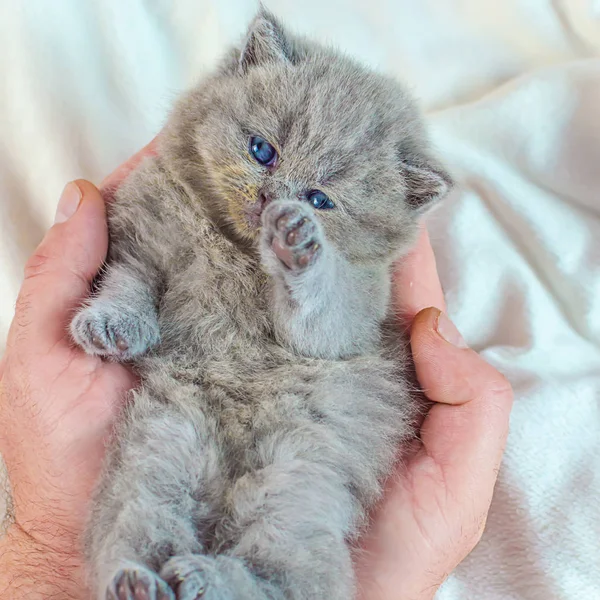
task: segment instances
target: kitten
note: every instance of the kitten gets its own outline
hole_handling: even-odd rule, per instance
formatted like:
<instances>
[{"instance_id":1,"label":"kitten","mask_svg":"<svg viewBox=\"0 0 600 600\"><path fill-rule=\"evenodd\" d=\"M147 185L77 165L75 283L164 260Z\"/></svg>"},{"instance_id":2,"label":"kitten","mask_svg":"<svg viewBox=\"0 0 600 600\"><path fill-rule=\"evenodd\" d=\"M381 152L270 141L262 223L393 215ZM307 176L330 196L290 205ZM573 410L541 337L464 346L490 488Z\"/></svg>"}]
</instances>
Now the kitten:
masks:
<instances>
[{"instance_id":1,"label":"kitten","mask_svg":"<svg viewBox=\"0 0 600 600\"><path fill-rule=\"evenodd\" d=\"M355 592L349 544L381 492L381 484L395 462L399 446L412 436L419 404L409 383L409 358L390 318L390 265L416 241L418 217L450 188L451 179L430 155L418 111L402 88L392 80L369 71L329 49L289 35L269 13L262 9L251 25L243 48L227 56L218 70L179 101L160 139L158 155L145 160L119 189L109 209L110 247L107 264L94 294L74 318L70 331L87 353L134 364L143 382L120 420L95 502L86 544L97 598L146 600L349 599Z\"/></svg>"}]
</instances>

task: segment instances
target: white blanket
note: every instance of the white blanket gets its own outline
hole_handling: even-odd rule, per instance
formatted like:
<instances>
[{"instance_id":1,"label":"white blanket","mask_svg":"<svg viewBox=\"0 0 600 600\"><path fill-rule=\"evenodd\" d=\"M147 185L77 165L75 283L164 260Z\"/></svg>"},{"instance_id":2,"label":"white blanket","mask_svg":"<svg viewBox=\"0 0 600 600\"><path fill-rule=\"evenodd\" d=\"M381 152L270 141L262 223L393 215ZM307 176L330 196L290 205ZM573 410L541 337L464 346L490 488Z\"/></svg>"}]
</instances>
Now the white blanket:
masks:
<instances>
[{"instance_id":1,"label":"white blanket","mask_svg":"<svg viewBox=\"0 0 600 600\"><path fill-rule=\"evenodd\" d=\"M297 30L334 43L372 65L408 80L429 112L435 142L462 186L431 219L430 226L449 311L468 341L512 380L516 397L507 449L484 539L439 592L439 600L600 599L600 315L600 0L270 0L267 4ZM97 181L158 132L175 93L212 65L225 44L239 37L255 8L250 0L52 0L0 3L0 37L3 45L0 90L0 338L5 339L24 261L50 223L60 190L67 180L82 176Z\"/></svg>"}]
</instances>

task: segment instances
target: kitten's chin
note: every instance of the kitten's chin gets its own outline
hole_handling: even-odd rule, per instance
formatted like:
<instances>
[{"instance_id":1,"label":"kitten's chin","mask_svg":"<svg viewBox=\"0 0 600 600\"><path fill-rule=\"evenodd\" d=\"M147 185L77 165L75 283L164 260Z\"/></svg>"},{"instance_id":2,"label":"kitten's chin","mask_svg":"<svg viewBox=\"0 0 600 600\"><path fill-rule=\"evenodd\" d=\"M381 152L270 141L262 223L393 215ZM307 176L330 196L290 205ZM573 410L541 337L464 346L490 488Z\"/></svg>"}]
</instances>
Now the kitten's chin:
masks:
<instances>
[{"instance_id":1,"label":"kitten's chin","mask_svg":"<svg viewBox=\"0 0 600 600\"><path fill-rule=\"evenodd\" d=\"M226 212L222 213L220 217L216 222L220 230L232 241L238 245L247 249L250 249L256 245L259 238L262 223L260 214L244 210L230 210L234 208L230 206Z\"/></svg>"},{"instance_id":2,"label":"kitten's chin","mask_svg":"<svg viewBox=\"0 0 600 600\"><path fill-rule=\"evenodd\" d=\"M258 239L262 223L262 214L265 207L268 203L259 193L256 199L253 194L251 195L242 194L225 196L225 203L221 204L221 213L222 221L227 221L238 237L242 238L245 242L254 242Z\"/></svg>"},{"instance_id":3,"label":"kitten's chin","mask_svg":"<svg viewBox=\"0 0 600 600\"><path fill-rule=\"evenodd\" d=\"M263 210L263 206L261 203L257 202L243 211L243 217L249 228L254 231L258 230L261 226L261 219Z\"/></svg>"}]
</instances>

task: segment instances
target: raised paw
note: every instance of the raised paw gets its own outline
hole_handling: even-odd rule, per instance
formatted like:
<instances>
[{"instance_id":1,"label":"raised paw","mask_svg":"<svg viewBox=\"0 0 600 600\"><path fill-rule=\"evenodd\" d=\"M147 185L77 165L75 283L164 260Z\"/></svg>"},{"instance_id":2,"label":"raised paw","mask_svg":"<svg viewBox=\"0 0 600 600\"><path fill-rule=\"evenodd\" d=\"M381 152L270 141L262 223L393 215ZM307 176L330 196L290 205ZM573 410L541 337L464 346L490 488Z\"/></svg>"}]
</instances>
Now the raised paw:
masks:
<instances>
[{"instance_id":1,"label":"raised paw","mask_svg":"<svg viewBox=\"0 0 600 600\"><path fill-rule=\"evenodd\" d=\"M175 596L173 592L166 582L157 575L148 569L140 565L141 566L129 566L118 571L109 585L106 592L106 600L175 600Z\"/></svg>"},{"instance_id":2,"label":"raised paw","mask_svg":"<svg viewBox=\"0 0 600 600\"><path fill-rule=\"evenodd\" d=\"M71 323L71 333L74 340L79 345L89 354L102 356L120 360L127 360L144 352L149 348L157 343L159 339L159 331L155 315L146 315L142 317L136 314L130 309L109 304L100 300L95 300L78 312Z\"/></svg>"},{"instance_id":3,"label":"raised paw","mask_svg":"<svg viewBox=\"0 0 600 600\"><path fill-rule=\"evenodd\" d=\"M268 206L263 215L263 235L280 262L288 269L294 271L301 271L315 263L322 251L323 245L323 237L313 211L307 206L298 202L276 202Z\"/></svg>"}]
</instances>

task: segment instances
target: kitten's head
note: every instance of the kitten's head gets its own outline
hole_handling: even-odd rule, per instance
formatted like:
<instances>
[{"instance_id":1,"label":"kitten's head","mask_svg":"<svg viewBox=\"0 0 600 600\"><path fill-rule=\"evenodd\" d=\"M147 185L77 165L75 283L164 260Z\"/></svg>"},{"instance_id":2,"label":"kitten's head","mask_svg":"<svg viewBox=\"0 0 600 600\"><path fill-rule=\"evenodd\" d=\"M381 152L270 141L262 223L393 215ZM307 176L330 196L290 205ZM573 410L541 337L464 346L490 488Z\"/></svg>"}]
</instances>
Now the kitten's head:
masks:
<instances>
[{"instance_id":1,"label":"kitten's head","mask_svg":"<svg viewBox=\"0 0 600 600\"><path fill-rule=\"evenodd\" d=\"M368 70L329 49L290 36L272 16L262 9L251 25L244 46L227 57L219 72L192 91L178 106L166 131L165 152L180 178L201 198L206 212L239 241L257 244L262 208L273 199L291 199L312 204L318 214L328 238L352 261L386 260L413 242L418 217L451 187L451 179L429 154L419 113L406 93L395 81Z\"/></svg>"}]
</instances>

